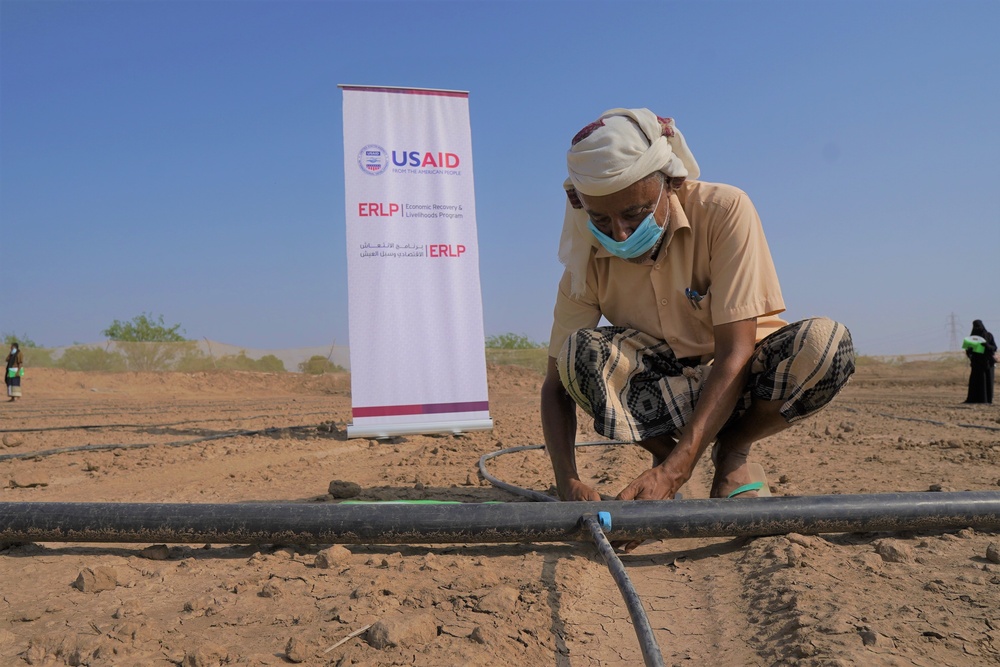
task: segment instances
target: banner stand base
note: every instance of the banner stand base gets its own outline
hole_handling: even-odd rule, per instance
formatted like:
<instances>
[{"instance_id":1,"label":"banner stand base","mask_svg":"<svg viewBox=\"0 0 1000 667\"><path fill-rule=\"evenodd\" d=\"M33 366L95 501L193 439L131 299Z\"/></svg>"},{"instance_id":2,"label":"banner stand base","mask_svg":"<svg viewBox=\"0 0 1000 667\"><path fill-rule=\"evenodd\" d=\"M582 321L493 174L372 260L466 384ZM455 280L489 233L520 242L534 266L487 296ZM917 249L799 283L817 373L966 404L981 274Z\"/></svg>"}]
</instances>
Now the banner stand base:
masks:
<instances>
[{"instance_id":1,"label":"banner stand base","mask_svg":"<svg viewBox=\"0 0 1000 667\"><path fill-rule=\"evenodd\" d=\"M444 422L429 422L402 424L355 425L347 424L347 438L387 438L404 435L437 434L458 434L470 431L493 430L493 419Z\"/></svg>"}]
</instances>

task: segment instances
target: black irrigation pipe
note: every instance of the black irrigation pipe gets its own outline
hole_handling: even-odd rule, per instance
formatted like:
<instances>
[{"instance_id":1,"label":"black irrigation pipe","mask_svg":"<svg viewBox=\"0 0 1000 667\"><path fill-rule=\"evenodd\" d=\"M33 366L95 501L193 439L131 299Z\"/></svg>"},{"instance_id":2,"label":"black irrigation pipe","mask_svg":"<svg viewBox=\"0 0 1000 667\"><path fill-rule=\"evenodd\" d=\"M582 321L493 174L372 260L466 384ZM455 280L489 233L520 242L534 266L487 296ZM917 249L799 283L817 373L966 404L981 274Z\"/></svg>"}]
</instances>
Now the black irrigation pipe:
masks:
<instances>
[{"instance_id":1,"label":"black irrigation pipe","mask_svg":"<svg viewBox=\"0 0 1000 667\"><path fill-rule=\"evenodd\" d=\"M917 531L969 528L988 531L1000 530L1000 491L965 491L770 497L738 500L696 499L657 501L529 502L413 505L390 503L236 503L227 504L171 503L166 504L21 502L0 503L0 541L225 543L234 544L381 544L528 543L587 541L580 524L583 514L610 513L614 523L607 537L614 541L700 537L728 537L802 534Z\"/></svg>"},{"instance_id":2,"label":"black irrigation pipe","mask_svg":"<svg viewBox=\"0 0 1000 667\"><path fill-rule=\"evenodd\" d=\"M275 433L288 430L299 430L316 428L316 425L301 425L297 426L273 427L256 430L246 430L219 434L188 440L163 443L106 444L95 444L66 447L32 452L24 452L9 454L0 454L0 462L8 460L21 459L36 459L58 454L74 452L94 452L114 450L121 450L142 449L159 446L164 447L177 447L190 445L213 440L242 436L250 436Z\"/></svg>"}]
</instances>

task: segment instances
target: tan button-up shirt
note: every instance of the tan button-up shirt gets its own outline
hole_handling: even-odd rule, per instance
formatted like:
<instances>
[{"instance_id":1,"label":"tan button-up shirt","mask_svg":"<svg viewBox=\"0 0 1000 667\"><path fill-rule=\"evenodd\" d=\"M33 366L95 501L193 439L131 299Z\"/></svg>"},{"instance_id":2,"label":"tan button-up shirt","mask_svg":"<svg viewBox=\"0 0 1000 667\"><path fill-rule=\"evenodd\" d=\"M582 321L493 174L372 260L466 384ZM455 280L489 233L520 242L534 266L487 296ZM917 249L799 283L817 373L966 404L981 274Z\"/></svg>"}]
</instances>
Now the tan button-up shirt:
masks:
<instances>
[{"instance_id":1,"label":"tan button-up shirt","mask_svg":"<svg viewBox=\"0 0 1000 667\"><path fill-rule=\"evenodd\" d=\"M570 277L567 271L560 282L549 346L549 356L557 356L565 340L577 329L596 327L602 315L613 325L636 329L668 342L678 358L701 357L705 362L715 354L713 326L756 317L758 341L786 324L777 314L785 310L778 279L758 215L748 196L740 189L727 185L687 180L670 198L669 234L656 259L637 264L615 257L600 246L591 251L585 295L570 297ZM686 297L686 288L704 297L699 301Z\"/></svg>"}]
</instances>

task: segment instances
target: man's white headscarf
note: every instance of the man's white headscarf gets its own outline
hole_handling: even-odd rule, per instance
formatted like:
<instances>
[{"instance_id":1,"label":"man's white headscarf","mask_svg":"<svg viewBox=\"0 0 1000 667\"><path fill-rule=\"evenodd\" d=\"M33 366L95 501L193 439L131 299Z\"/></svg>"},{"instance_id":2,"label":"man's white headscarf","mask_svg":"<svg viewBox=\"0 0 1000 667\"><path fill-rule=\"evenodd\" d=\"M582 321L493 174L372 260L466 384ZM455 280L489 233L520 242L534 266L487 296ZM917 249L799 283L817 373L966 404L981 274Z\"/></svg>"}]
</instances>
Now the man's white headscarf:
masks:
<instances>
[{"instance_id":1,"label":"man's white headscarf","mask_svg":"<svg viewBox=\"0 0 1000 667\"><path fill-rule=\"evenodd\" d=\"M586 285L586 271L591 249L599 244L587 227L587 215L580 206L576 193L594 196L602 196L617 192L658 171L669 177L699 178L700 170L683 137L671 118L660 118L648 109L628 109L616 108L603 113L598 120L587 126L575 136L567 156L569 178L564 185L568 198L558 257L572 275L571 290L572 295L584 294Z\"/></svg>"}]
</instances>

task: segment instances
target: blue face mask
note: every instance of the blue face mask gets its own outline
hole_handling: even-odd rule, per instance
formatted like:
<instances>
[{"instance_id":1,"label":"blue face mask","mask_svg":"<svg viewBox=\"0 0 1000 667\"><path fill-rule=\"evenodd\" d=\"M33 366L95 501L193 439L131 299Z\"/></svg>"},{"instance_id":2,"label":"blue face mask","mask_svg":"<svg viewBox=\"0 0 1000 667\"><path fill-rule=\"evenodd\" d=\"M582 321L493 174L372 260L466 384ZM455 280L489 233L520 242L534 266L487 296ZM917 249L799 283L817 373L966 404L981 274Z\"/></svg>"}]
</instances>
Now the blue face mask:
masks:
<instances>
[{"instance_id":1,"label":"blue face mask","mask_svg":"<svg viewBox=\"0 0 1000 667\"><path fill-rule=\"evenodd\" d=\"M656 223L654 215L664 188L661 184L661 190L653 210L636 228L628 238L621 242L616 241L606 234L602 232L588 219L588 228L603 247L612 254L622 259L632 259L638 257L647 252L654 246L664 230Z\"/></svg>"}]
</instances>

